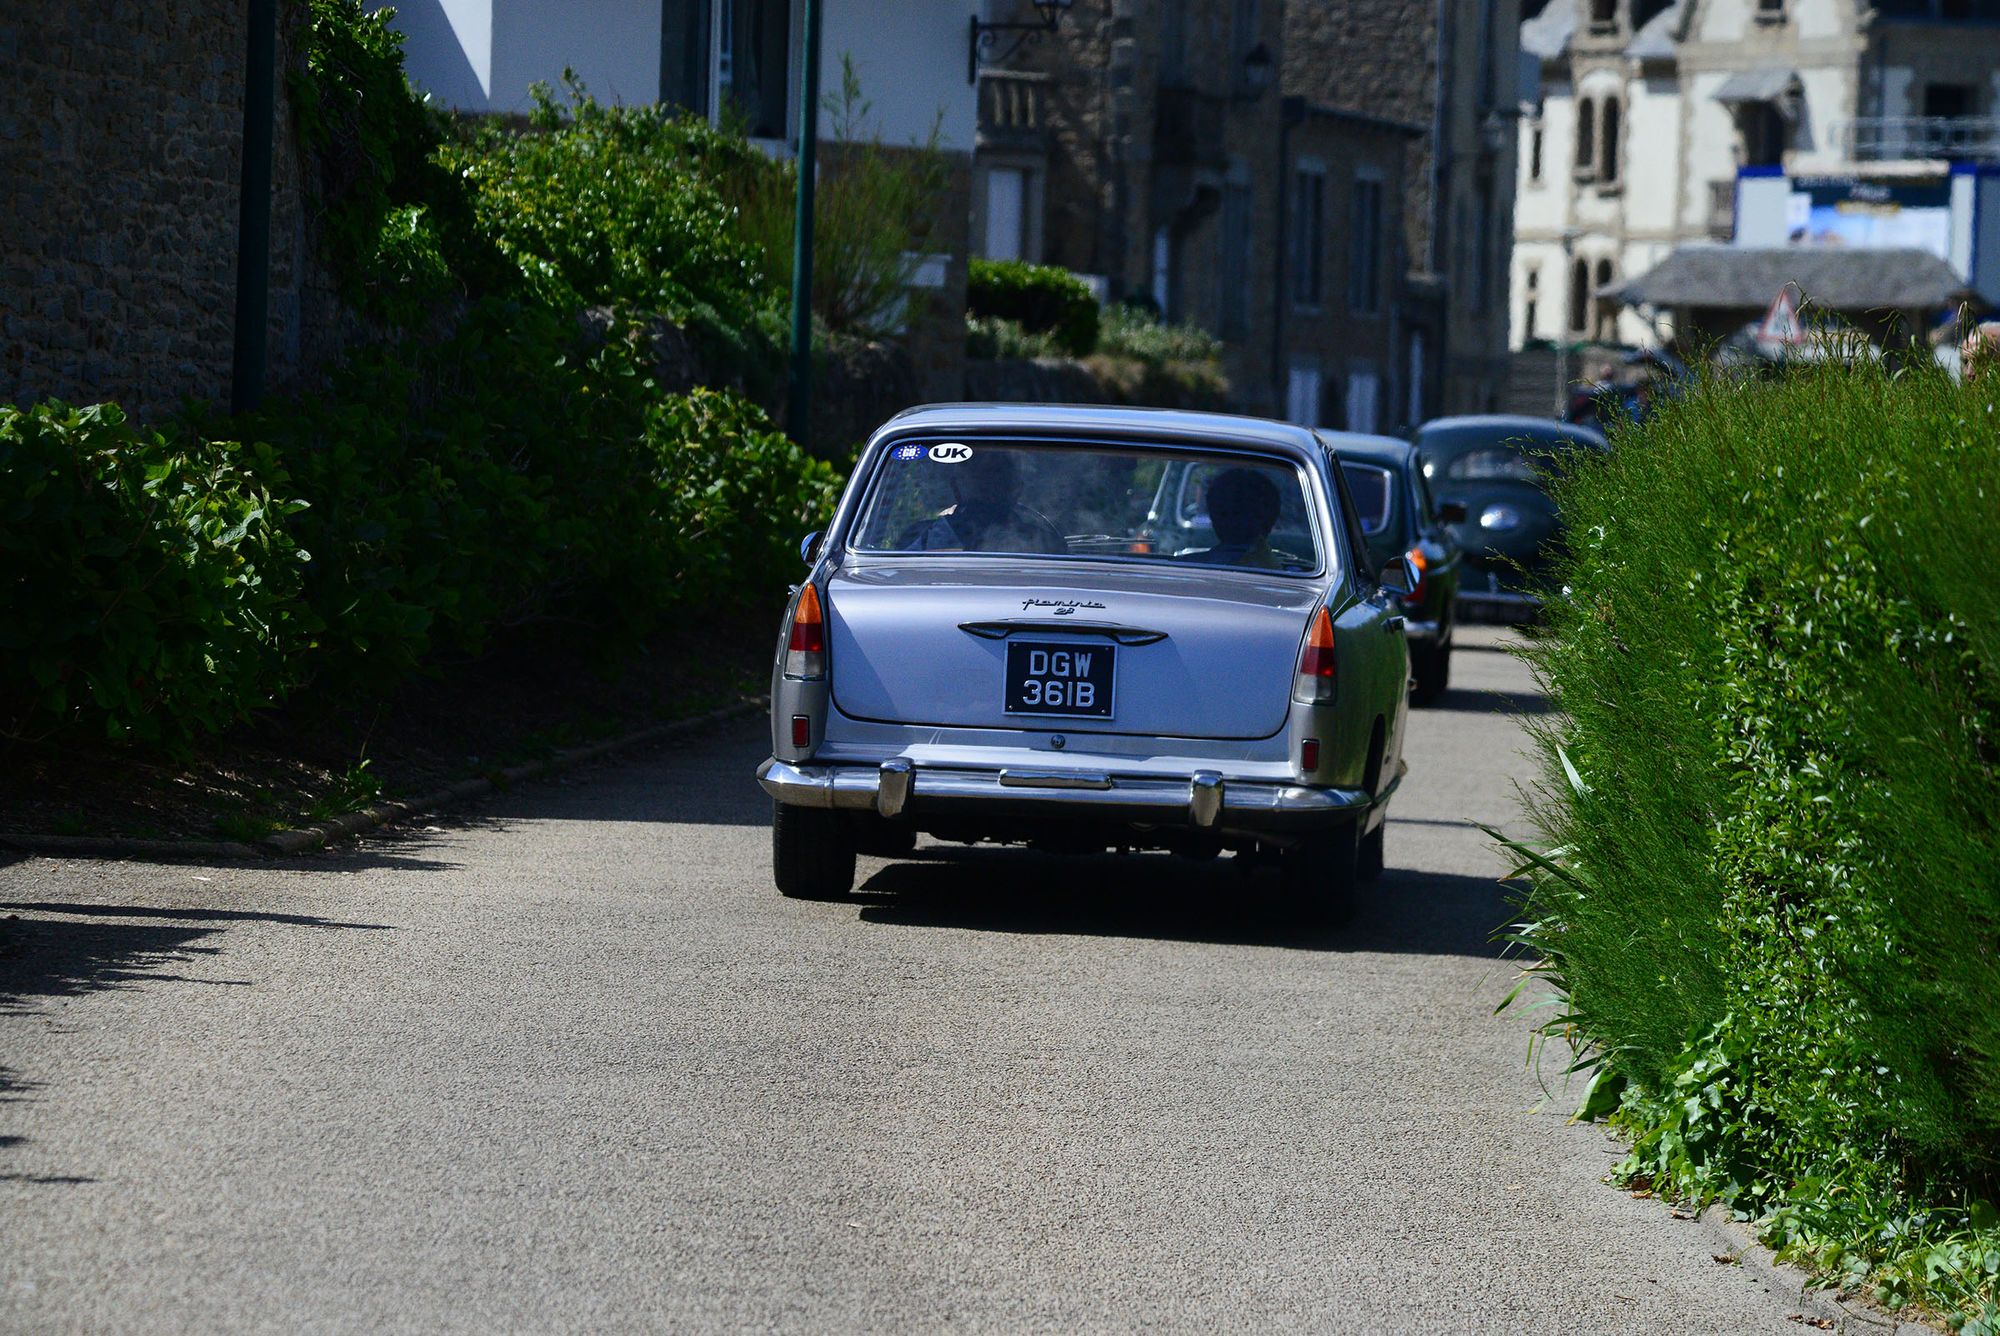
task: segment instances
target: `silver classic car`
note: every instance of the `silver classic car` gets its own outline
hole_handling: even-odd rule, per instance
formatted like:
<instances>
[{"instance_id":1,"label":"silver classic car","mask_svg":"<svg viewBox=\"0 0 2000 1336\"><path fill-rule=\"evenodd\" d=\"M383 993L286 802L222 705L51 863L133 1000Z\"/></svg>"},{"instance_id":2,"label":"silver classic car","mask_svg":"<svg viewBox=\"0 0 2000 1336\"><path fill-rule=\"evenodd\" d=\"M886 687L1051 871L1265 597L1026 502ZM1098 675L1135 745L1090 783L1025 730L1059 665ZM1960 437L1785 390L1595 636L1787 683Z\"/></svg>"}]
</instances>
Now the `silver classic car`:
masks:
<instances>
[{"instance_id":1,"label":"silver classic car","mask_svg":"<svg viewBox=\"0 0 2000 1336\"><path fill-rule=\"evenodd\" d=\"M1348 909L1355 879L1381 870L1385 810L1401 779L1409 661L1398 600L1417 577L1401 556L1376 571L1331 447L1309 429L1250 418L1188 412L984 404L916 408L889 421L865 447L828 530L803 546L811 571L788 605L771 682L773 755L757 773L774 802L774 880L786 896L830 899L851 891L857 853L907 854L919 832L949 841L1021 843L1052 850L1161 849L1199 858L1225 851L1275 864L1283 889L1305 912L1336 919Z\"/></svg>"}]
</instances>

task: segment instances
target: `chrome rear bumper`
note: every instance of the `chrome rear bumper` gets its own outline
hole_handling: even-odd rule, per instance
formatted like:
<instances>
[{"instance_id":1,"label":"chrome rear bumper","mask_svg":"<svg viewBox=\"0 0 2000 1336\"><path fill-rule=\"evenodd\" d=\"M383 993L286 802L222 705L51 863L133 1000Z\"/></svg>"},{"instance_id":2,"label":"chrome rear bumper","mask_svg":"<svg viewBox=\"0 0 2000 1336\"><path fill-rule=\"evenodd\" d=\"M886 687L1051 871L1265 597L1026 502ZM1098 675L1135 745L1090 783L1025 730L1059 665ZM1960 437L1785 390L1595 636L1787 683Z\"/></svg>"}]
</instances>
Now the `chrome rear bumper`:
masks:
<instances>
[{"instance_id":1,"label":"chrome rear bumper","mask_svg":"<svg viewBox=\"0 0 2000 1336\"><path fill-rule=\"evenodd\" d=\"M890 818L917 813L1063 816L1154 824L1176 823L1200 830L1287 831L1338 823L1365 814L1373 802L1364 790L1225 779L1218 771L1198 771L1186 777L1136 776L1084 769L972 769L916 766L899 756L877 766L862 764L819 765L767 759L758 770L759 783L778 802L798 806L873 811Z\"/></svg>"}]
</instances>

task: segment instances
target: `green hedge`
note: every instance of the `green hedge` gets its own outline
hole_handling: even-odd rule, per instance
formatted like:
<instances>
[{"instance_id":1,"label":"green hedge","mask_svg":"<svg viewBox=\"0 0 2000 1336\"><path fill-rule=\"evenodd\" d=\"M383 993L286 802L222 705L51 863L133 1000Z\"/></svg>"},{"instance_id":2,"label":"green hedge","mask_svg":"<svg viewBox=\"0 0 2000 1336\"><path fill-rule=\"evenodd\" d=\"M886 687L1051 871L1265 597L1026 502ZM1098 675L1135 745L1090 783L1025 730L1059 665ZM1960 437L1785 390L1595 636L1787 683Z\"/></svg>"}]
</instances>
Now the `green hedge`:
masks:
<instances>
[{"instance_id":1,"label":"green hedge","mask_svg":"<svg viewBox=\"0 0 2000 1336\"><path fill-rule=\"evenodd\" d=\"M302 508L272 450L135 430L111 404L79 409L53 402L25 412L0 407L0 720L0 736L37 739L84 718L115 739L161 740L227 725L286 687L288 659L309 643L316 619L300 602L300 568L307 560L286 527Z\"/></svg>"},{"instance_id":2,"label":"green hedge","mask_svg":"<svg viewBox=\"0 0 2000 1336\"><path fill-rule=\"evenodd\" d=\"M1072 356L1083 356L1094 350L1098 338L1099 308L1090 288L1072 273L1059 267L975 258L970 262L967 299L970 316L985 320L1001 319L1016 322L1030 332L1051 335L1059 349Z\"/></svg>"},{"instance_id":3,"label":"green hedge","mask_svg":"<svg viewBox=\"0 0 2000 1336\"><path fill-rule=\"evenodd\" d=\"M1777 384L1706 383L1616 441L1611 458L1559 484L1574 549L1559 574L1574 596L1551 607L1548 634L1530 652L1558 710L1540 731L1546 770L1536 814L1556 854L1537 861L1526 936L1568 1004L1555 1028L1602 1065L1587 1111L1615 1113L1635 1140L1625 1173L1694 1199L1720 1199L1761 1222L1769 1238L1848 1281L1871 1280L1891 1303L1918 1295L1963 1314L1992 1313L2000 1245L1989 1200L2000 1155L2000 522L2000 421L1993 386L1959 387L1933 371L1807 370Z\"/></svg>"}]
</instances>

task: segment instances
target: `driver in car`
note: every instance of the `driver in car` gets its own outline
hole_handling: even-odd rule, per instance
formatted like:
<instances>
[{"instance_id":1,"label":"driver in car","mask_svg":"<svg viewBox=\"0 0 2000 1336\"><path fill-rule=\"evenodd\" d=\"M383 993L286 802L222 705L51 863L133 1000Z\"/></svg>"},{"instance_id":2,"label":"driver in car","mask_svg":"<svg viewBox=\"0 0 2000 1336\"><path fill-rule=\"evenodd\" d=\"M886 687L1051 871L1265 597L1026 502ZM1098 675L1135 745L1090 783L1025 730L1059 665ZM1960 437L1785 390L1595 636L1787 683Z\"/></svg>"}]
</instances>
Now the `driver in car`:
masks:
<instances>
[{"instance_id":1,"label":"driver in car","mask_svg":"<svg viewBox=\"0 0 2000 1336\"><path fill-rule=\"evenodd\" d=\"M1008 451L978 450L962 463L948 466L955 502L933 518L913 525L902 535L897 548L907 551L963 551L1051 553L1064 551L1060 533L1048 519L1020 501L1020 473L1017 459Z\"/></svg>"}]
</instances>

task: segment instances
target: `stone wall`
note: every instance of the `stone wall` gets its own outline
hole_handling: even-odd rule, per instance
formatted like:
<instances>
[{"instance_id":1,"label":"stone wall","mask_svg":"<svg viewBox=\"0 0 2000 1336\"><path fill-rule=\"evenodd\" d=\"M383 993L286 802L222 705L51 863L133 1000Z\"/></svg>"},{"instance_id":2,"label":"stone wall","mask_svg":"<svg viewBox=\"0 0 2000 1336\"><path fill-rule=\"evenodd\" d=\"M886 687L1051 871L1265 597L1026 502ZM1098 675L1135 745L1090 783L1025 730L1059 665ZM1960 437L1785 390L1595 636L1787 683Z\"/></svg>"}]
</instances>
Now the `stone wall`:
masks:
<instances>
[{"instance_id":1,"label":"stone wall","mask_svg":"<svg viewBox=\"0 0 2000 1336\"><path fill-rule=\"evenodd\" d=\"M0 402L116 400L142 419L194 399L226 404L230 393L247 10L241 0L184 0L162 5L130 5L107 0L11 0L0 12L0 175L7 201L0 237ZM314 258L284 80L306 14L303 2L286 0L281 9L269 338L270 383L275 389L298 380L327 358L339 321L331 282Z\"/></svg>"}]
</instances>

